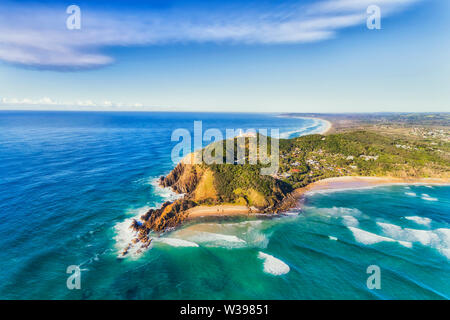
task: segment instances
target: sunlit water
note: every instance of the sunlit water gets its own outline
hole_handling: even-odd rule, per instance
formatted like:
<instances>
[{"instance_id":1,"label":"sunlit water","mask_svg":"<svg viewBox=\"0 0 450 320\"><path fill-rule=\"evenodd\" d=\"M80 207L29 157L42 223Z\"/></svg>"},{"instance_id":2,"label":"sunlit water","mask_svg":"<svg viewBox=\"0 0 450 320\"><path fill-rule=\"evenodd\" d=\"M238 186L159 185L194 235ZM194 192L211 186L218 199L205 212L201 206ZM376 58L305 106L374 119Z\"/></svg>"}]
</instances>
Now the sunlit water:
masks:
<instances>
[{"instance_id":1,"label":"sunlit water","mask_svg":"<svg viewBox=\"0 0 450 320\"><path fill-rule=\"evenodd\" d=\"M171 142L171 132L177 128L193 129L193 120L203 120L203 128L279 128L285 138L320 130L324 124L313 120L279 118L272 115L177 113L102 113L0 112L0 261L0 298L39 299L220 299L228 298L245 299L372 299L415 298L448 299L450 295L450 231L449 227L450 187L444 186L403 185L318 193L309 196L303 211L293 210L291 215L272 219L230 219L219 221L209 220L187 225L154 241L150 250L127 258L119 258L119 253L131 236L128 227L130 219L174 196L171 192L157 187L155 179L174 168L169 154L176 142ZM78 265L82 269L81 290L68 290L66 268L70 265ZM381 290L369 290L366 285L368 265L378 265L381 270Z\"/></svg>"}]
</instances>

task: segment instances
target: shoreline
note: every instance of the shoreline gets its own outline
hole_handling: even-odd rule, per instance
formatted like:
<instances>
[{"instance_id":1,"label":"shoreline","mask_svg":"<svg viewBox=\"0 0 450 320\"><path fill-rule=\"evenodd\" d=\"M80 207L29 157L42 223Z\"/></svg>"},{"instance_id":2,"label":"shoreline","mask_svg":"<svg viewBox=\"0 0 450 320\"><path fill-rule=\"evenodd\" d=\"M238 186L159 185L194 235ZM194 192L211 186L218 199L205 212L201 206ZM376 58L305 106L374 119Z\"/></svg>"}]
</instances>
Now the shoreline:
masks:
<instances>
[{"instance_id":1,"label":"shoreline","mask_svg":"<svg viewBox=\"0 0 450 320\"><path fill-rule=\"evenodd\" d=\"M293 116L287 116L279 115L276 117L288 118L303 119L307 119L318 120L324 123L325 123L326 126L320 131L316 133L309 133L306 135L315 134L319 134L324 135L329 132L332 128L333 125L331 121L322 118L312 117Z\"/></svg>"},{"instance_id":2,"label":"shoreline","mask_svg":"<svg viewBox=\"0 0 450 320\"><path fill-rule=\"evenodd\" d=\"M278 213L270 213L272 214L263 213L256 208L238 205L197 206L186 211L188 214L188 220L193 220L204 217L218 217L249 216L263 215L268 216L273 216L282 215L290 209L295 208L301 209L304 200L307 196L319 191L334 191L355 190L379 186L400 185L450 185L450 180L438 178L407 178L385 177L357 176L345 176L339 177L328 178L314 182L305 187L296 189L285 199L285 203L282 211Z\"/></svg>"},{"instance_id":3,"label":"shoreline","mask_svg":"<svg viewBox=\"0 0 450 320\"><path fill-rule=\"evenodd\" d=\"M332 123L330 121L320 118L312 118L314 119L318 119L326 123L326 127L320 132L319 133L319 134L324 135L328 133L332 128Z\"/></svg>"},{"instance_id":4,"label":"shoreline","mask_svg":"<svg viewBox=\"0 0 450 320\"><path fill-rule=\"evenodd\" d=\"M304 196L318 191L345 190L359 189L379 186L400 185L450 185L450 180L441 178L404 178L392 177L354 176L344 176L340 177L335 177L323 179L312 183L305 187L296 189L292 192Z\"/></svg>"},{"instance_id":5,"label":"shoreline","mask_svg":"<svg viewBox=\"0 0 450 320\"><path fill-rule=\"evenodd\" d=\"M261 212L257 208L240 205L233 205L228 204L224 205L204 206L201 205L194 207L185 212L189 215L186 217L190 220L198 218L215 216L213 217L220 217L243 216L250 216Z\"/></svg>"}]
</instances>

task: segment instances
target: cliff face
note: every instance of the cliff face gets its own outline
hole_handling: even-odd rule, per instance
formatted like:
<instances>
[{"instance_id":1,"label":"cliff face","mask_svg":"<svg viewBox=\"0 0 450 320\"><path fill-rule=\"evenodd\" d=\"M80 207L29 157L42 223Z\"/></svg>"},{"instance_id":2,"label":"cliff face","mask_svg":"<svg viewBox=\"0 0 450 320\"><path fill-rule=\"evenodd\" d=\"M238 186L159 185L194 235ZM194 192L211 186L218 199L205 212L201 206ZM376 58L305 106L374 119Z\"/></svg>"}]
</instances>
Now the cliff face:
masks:
<instances>
[{"instance_id":1,"label":"cliff face","mask_svg":"<svg viewBox=\"0 0 450 320\"><path fill-rule=\"evenodd\" d=\"M181 199L174 202L167 202L162 205L160 209L151 209L144 214L140 217L140 221L134 221L131 227L136 231L140 232L145 230L147 233L152 230L157 232L161 232L169 228L172 228L180 224L186 217L183 213L187 210L195 206L194 202L190 200Z\"/></svg>"},{"instance_id":2,"label":"cliff face","mask_svg":"<svg viewBox=\"0 0 450 320\"><path fill-rule=\"evenodd\" d=\"M201 177L202 173L198 166L186 164L180 162L165 178L164 176L160 178L160 185L165 188L169 187L173 189L175 192L188 194L194 191Z\"/></svg>"}]
</instances>

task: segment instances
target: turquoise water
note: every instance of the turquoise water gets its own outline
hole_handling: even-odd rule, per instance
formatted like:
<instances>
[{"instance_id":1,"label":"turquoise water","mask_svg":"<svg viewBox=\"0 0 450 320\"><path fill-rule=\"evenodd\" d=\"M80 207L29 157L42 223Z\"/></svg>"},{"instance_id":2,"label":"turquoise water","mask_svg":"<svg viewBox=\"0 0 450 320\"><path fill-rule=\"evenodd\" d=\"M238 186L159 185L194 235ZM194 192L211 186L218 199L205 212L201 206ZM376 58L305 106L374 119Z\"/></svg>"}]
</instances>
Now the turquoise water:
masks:
<instances>
[{"instance_id":1,"label":"turquoise water","mask_svg":"<svg viewBox=\"0 0 450 320\"><path fill-rule=\"evenodd\" d=\"M443 299L450 297L450 231L449 226L450 186L404 185L318 193L309 196L304 210L294 210L287 216L271 219L205 221L185 226L154 242L152 248L142 254L122 259L117 257L131 235L127 227L133 217L173 197L171 191L159 189L155 183L157 177L168 172L174 165L170 159L170 151L176 143L169 140L172 130L178 128L192 129L194 120L203 120L204 127L233 128L280 128L286 137L318 131L323 124L309 119L289 119L266 115L243 114L157 113L104 113L0 112L0 119L0 268L0 299L221 299L394 299L398 298ZM81 269L81 290L68 290L66 286L66 267L77 264ZM381 290L369 290L366 285L368 265L378 265L381 270Z\"/></svg>"}]
</instances>

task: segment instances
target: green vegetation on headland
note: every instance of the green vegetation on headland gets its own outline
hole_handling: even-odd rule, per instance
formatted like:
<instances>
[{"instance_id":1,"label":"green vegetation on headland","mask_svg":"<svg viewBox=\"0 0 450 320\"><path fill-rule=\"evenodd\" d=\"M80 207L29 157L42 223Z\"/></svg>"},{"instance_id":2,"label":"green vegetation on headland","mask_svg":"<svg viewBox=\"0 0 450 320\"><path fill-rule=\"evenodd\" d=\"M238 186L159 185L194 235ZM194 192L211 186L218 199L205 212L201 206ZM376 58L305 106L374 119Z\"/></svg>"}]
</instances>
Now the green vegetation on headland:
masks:
<instances>
[{"instance_id":1,"label":"green vegetation on headland","mask_svg":"<svg viewBox=\"0 0 450 320\"><path fill-rule=\"evenodd\" d=\"M314 181L325 178L343 176L385 176L405 178L417 178L446 177L449 173L450 142L445 142L437 144L412 141L411 139L397 138L370 131L357 130L324 136L318 135L311 135L289 140L280 140L280 172L279 177L294 188L302 187Z\"/></svg>"},{"instance_id":2,"label":"green vegetation on headland","mask_svg":"<svg viewBox=\"0 0 450 320\"><path fill-rule=\"evenodd\" d=\"M326 135L315 134L296 138L279 140L279 171L271 176L260 174L260 169L266 165L259 163L253 165L248 164L249 150L246 142L245 154L246 164L225 164L225 155L223 164L188 164L181 162L165 177L161 177L160 184L164 187L171 187L175 192L184 193L184 198L171 202L167 202L159 209L151 209L130 227L139 233L134 242L142 242L145 248L151 241L150 233L167 231L183 222L189 215L189 210L199 206L226 205L247 206L251 212L279 213L290 208L286 201L295 189L304 187L313 182L327 178L345 176L395 177L408 179L427 178L439 178L448 180L450 176L450 149L449 118L446 114L444 119L433 117L433 122L438 122L440 126L419 126L416 117L412 127L393 121L388 125L385 120L379 124L362 124L361 120L356 125L353 119L351 129L344 127L335 128L333 133ZM332 117L327 118L333 121Z\"/></svg>"}]
</instances>

